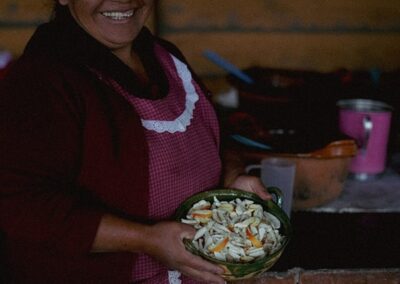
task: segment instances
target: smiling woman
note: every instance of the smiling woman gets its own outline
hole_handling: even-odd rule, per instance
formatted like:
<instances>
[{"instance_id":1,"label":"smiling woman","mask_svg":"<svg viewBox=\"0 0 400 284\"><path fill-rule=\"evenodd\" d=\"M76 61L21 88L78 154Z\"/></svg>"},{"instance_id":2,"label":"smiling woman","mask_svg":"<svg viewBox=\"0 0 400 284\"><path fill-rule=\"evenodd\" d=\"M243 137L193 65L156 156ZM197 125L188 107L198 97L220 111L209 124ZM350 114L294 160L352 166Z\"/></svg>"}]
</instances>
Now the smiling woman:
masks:
<instances>
[{"instance_id":1,"label":"smiling woman","mask_svg":"<svg viewBox=\"0 0 400 284\"><path fill-rule=\"evenodd\" d=\"M195 230L187 225L171 221L175 210L183 200L196 193L220 186L221 174L218 122L207 91L179 50L171 43L154 36L144 25L154 6L154 0L57 0L53 20L38 27L21 56L0 83L0 112L4 119L0 119L0 232L4 237L0 262L6 265L5 283L177 283L194 283L199 280L208 283L223 283L221 268L186 251L182 239L194 237ZM258 178L239 176L226 186L257 193L264 199L270 198Z\"/></svg>"},{"instance_id":2,"label":"smiling woman","mask_svg":"<svg viewBox=\"0 0 400 284\"><path fill-rule=\"evenodd\" d=\"M154 0L126 1L114 1L92 0L87 1L77 0L59 0L59 5L68 6L71 13L75 20L84 30L98 41L113 51L121 60L130 65L129 59L131 56L131 48L133 41L137 36L152 12L154 4Z\"/></svg>"}]
</instances>

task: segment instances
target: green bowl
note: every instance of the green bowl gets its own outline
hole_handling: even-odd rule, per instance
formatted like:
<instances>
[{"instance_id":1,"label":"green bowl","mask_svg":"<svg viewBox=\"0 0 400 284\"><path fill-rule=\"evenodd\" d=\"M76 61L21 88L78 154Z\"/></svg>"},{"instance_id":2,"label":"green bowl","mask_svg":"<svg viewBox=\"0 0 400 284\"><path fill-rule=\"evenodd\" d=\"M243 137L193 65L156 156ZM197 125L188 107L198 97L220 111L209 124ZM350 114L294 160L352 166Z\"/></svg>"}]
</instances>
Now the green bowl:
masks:
<instances>
[{"instance_id":1,"label":"green bowl","mask_svg":"<svg viewBox=\"0 0 400 284\"><path fill-rule=\"evenodd\" d=\"M272 254L248 263L232 263L218 260L207 255L196 249L191 240L185 238L184 242L187 249L194 254L198 255L211 262L219 265L224 268L225 272L222 276L226 280L230 281L246 279L254 277L268 270L277 262L288 243L292 235L292 228L288 217L282 208L282 193L277 187L269 187L268 192L275 196L275 201L269 200L267 201L263 200L255 194L234 189L218 189L202 192L192 196L185 200L176 211L174 219L180 222L182 218L186 218L187 213L195 203L203 199L212 203L214 196L221 201L230 201L238 198L251 200L263 206L264 210L276 216L281 221L281 226L279 230L281 235L285 237L280 248Z\"/></svg>"}]
</instances>

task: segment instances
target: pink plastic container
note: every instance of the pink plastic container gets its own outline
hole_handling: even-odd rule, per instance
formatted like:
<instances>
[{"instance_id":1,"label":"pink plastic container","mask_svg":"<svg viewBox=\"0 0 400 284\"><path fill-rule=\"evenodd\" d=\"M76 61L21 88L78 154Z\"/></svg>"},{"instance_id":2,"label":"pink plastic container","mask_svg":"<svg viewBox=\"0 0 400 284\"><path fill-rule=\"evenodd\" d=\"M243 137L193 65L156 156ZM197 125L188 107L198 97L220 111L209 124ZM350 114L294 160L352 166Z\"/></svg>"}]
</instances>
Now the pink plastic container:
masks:
<instances>
[{"instance_id":1,"label":"pink plastic container","mask_svg":"<svg viewBox=\"0 0 400 284\"><path fill-rule=\"evenodd\" d=\"M337 105L339 108L339 129L345 134L351 137L357 142L358 148L357 155L351 161L349 168L350 173L355 179L364 180L375 178L380 174L384 172L386 167L387 147L390 129L392 107L384 102L362 99L347 99L338 101Z\"/></svg>"}]
</instances>

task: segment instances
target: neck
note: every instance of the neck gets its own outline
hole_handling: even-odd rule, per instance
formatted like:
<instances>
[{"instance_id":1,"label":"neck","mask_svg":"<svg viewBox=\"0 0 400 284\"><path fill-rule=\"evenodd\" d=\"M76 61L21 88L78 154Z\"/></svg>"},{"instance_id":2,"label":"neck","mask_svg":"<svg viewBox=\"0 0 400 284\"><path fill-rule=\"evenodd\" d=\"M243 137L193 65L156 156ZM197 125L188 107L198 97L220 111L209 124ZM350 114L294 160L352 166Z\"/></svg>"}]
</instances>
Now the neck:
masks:
<instances>
[{"instance_id":1,"label":"neck","mask_svg":"<svg viewBox=\"0 0 400 284\"><path fill-rule=\"evenodd\" d=\"M149 79L147 75L146 71L140 58L134 50L129 46L129 48L119 49L112 52L133 71L139 79L141 81L144 83L148 83Z\"/></svg>"}]
</instances>

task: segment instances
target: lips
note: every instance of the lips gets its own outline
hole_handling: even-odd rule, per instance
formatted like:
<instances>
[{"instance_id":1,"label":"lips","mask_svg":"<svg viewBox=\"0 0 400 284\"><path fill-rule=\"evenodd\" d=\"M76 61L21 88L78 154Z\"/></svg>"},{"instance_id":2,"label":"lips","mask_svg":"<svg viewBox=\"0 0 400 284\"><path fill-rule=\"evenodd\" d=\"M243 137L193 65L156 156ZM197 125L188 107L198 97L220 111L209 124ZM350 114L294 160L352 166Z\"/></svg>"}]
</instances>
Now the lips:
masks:
<instances>
[{"instance_id":1,"label":"lips","mask_svg":"<svg viewBox=\"0 0 400 284\"><path fill-rule=\"evenodd\" d=\"M131 10L123 11L109 11L101 12L102 15L113 20L117 20L117 21L121 20L125 20L133 16L134 15L136 10L132 9Z\"/></svg>"}]
</instances>

